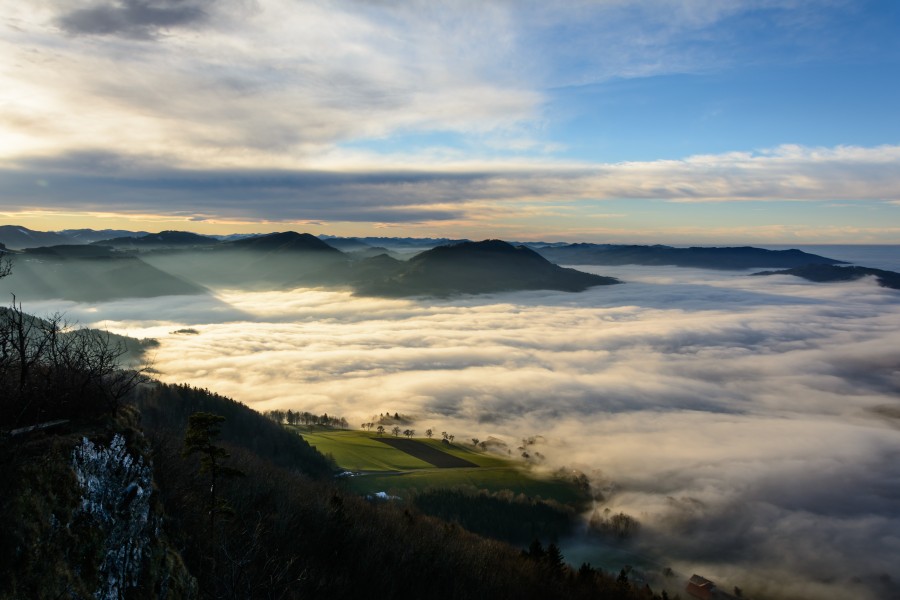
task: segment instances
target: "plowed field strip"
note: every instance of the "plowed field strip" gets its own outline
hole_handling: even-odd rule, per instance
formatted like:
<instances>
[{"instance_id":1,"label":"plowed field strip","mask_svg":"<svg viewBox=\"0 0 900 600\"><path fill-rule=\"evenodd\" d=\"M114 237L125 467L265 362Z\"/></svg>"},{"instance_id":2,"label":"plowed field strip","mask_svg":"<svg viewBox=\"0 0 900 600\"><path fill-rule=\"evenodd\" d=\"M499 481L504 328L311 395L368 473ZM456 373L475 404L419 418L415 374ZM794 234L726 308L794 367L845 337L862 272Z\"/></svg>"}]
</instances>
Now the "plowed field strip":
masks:
<instances>
[{"instance_id":1,"label":"plowed field strip","mask_svg":"<svg viewBox=\"0 0 900 600\"><path fill-rule=\"evenodd\" d=\"M438 468L467 468L478 467L478 465L458 457L454 456L415 440L398 438L374 438L379 441L404 452L418 459L431 464Z\"/></svg>"}]
</instances>

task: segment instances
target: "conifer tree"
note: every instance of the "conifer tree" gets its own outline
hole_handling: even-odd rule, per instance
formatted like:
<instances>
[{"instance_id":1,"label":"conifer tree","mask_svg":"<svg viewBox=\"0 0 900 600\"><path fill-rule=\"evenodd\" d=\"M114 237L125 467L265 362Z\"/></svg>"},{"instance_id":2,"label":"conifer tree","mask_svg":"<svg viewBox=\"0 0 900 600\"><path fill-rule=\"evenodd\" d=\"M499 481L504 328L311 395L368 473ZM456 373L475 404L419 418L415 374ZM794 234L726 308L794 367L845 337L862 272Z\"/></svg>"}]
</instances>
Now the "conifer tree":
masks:
<instances>
[{"instance_id":1,"label":"conifer tree","mask_svg":"<svg viewBox=\"0 0 900 600\"><path fill-rule=\"evenodd\" d=\"M223 416L205 412L197 412L189 416L189 423L184 441L183 456L188 457L196 454L200 454L200 473L209 473L210 481L209 492L207 496L209 523L209 532L211 548L210 559L213 573L215 573L215 563L216 531L215 526L217 514L230 512L227 504L219 500L217 493L217 485L220 479L245 475L241 471L223 464L231 455L223 448L214 444L221 431L221 423L225 420Z\"/></svg>"}]
</instances>

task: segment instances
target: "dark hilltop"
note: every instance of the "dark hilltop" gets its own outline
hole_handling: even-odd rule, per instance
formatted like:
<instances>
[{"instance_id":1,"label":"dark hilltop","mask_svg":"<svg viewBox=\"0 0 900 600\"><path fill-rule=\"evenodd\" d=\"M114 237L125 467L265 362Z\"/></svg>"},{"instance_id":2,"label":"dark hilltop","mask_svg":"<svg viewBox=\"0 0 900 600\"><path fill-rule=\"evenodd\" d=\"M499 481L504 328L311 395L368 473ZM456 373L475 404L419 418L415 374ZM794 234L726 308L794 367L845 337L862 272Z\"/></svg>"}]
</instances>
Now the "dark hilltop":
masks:
<instances>
[{"instance_id":1,"label":"dark hilltop","mask_svg":"<svg viewBox=\"0 0 900 600\"><path fill-rule=\"evenodd\" d=\"M555 265L534 251L523 246L514 246L501 240L486 240L479 242L466 242L434 248L421 253L404 263L399 261L389 263L381 258L386 270L393 270L380 279L358 285L361 292L379 295L427 295L444 296L461 293L471 294L518 290L533 290L544 289L577 292L596 286L620 283L617 279L587 273Z\"/></svg>"},{"instance_id":2,"label":"dark hilltop","mask_svg":"<svg viewBox=\"0 0 900 600\"><path fill-rule=\"evenodd\" d=\"M790 275L802 278L810 281L823 283L836 282L855 281L868 276L874 276L880 287L892 289L900 289L900 273L886 270L856 266L816 265L807 265L791 269L753 273L756 276L783 275Z\"/></svg>"},{"instance_id":3,"label":"dark hilltop","mask_svg":"<svg viewBox=\"0 0 900 600\"><path fill-rule=\"evenodd\" d=\"M699 247L679 248L662 245L623 245L579 243L560 246L546 246L536 249L542 256L558 264L618 266L623 265L672 266L717 269L741 269L770 267L789 268L813 264L845 264L841 261L794 249L786 250L770 250L753 247Z\"/></svg>"}]
</instances>

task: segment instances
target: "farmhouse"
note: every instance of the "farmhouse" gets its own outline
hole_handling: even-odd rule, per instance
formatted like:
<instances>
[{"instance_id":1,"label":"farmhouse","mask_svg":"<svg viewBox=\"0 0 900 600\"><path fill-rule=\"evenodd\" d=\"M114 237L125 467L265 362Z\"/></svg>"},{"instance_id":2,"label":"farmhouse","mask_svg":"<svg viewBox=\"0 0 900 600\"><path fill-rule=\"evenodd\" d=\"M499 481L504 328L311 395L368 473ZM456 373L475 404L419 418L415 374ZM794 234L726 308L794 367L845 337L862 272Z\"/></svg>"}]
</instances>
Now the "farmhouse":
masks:
<instances>
[{"instance_id":1,"label":"farmhouse","mask_svg":"<svg viewBox=\"0 0 900 600\"><path fill-rule=\"evenodd\" d=\"M699 575L693 574L687 584L685 590L690 596L699 600L729 600L737 598L726 592L719 590L713 582Z\"/></svg>"}]
</instances>

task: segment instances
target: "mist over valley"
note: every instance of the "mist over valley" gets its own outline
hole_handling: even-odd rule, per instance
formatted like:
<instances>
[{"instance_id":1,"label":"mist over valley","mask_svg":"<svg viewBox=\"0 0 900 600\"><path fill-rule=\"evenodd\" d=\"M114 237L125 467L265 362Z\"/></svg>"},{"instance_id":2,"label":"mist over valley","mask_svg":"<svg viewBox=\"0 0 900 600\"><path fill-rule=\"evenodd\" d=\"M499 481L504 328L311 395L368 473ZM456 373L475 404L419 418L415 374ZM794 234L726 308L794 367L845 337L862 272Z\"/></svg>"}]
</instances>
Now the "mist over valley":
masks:
<instances>
[{"instance_id":1,"label":"mist over valley","mask_svg":"<svg viewBox=\"0 0 900 600\"><path fill-rule=\"evenodd\" d=\"M900 516L894 500L900 493L898 397L900 393L900 296L869 278L832 284L813 283L790 275L751 277L754 269L718 270L660 266L577 266L578 270L625 283L590 287L579 292L540 290L402 298L374 296L328 284L290 288L271 279L285 265L267 254L268 271L230 260L235 273L256 272L260 277L241 289L220 270L206 268L194 278L206 287L206 293L93 302L30 300L33 313L63 311L70 319L132 337L159 340L151 352L155 376L166 382L191 383L234 398L260 411L291 408L346 416L353 424L387 411L411 416L417 429L451 430L460 438L499 439L514 448L523 437L535 436L542 460L531 468L548 473L562 467L588 474L600 510L627 513L642 525L628 546L639 563L667 565L685 576L698 571L729 588L737 584L752 597L880 598L898 592L891 575L899 554ZM185 281L205 254L185 261L182 251L136 254L152 268ZM606 550L578 537L560 543L573 559L603 563ZM291 266L291 274L311 273L309 264ZM341 256L322 250L328 261Z\"/></svg>"}]
</instances>

